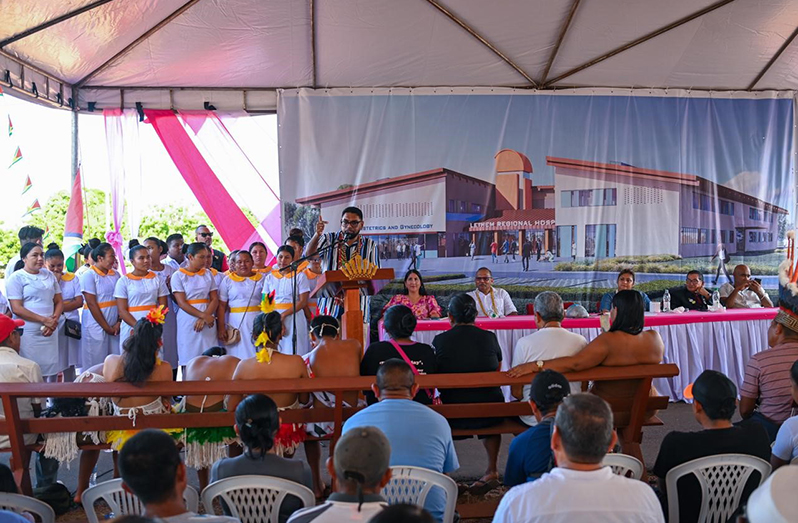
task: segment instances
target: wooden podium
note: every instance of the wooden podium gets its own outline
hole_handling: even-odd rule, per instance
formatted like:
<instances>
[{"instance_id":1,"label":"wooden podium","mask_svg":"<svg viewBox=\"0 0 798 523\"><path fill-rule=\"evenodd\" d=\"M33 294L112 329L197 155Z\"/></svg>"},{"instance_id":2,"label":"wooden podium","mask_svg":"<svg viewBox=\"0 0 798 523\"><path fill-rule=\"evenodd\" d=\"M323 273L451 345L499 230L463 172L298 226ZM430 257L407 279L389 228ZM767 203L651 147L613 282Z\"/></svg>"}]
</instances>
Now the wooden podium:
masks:
<instances>
[{"instance_id":1,"label":"wooden podium","mask_svg":"<svg viewBox=\"0 0 798 523\"><path fill-rule=\"evenodd\" d=\"M317 285L311 293L311 297L338 297L343 292L344 307L345 311L342 318L342 339L354 339L364 344L363 319L363 314L360 308L361 289L365 289L367 295L372 295L376 292L374 282L384 280L390 280L394 278L394 269L378 269L371 279L350 279L340 270L325 271L318 279Z\"/></svg>"}]
</instances>

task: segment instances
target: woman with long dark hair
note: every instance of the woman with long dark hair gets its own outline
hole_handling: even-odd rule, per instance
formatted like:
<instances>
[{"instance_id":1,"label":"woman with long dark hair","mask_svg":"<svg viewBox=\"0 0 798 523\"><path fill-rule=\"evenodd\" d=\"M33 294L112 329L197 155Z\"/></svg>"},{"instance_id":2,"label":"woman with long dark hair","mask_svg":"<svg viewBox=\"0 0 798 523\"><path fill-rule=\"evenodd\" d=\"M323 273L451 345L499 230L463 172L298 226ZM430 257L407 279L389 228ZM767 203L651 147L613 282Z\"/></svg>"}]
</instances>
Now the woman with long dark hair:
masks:
<instances>
[{"instance_id":1,"label":"woman with long dark hair","mask_svg":"<svg viewBox=\"0 0 798 523\"><path fill-rule=\"evenodd\" d=\"M160 359L159 354L162 344L163 323L165 318L163 308L160 306L149 311L147 315L136 322L131 335L123 342L123 355L111 355L106 358L103 368L103 376L106 382L121 382L137 385L152 381L159 382L173 381L171 367ZM157 396L133 396L135 397L112 398L114 415L134 418L139 415L161 414L170 412L170 404L168 399ZM132 430L107 431L107 440L114 450L119 450L129 438L138 431Z\"/></svg>"},{"instance_id":2,"label":"woman with long dark hair","mask_svg":"<svg viewBox=\"0 0 798 523\"><path fill-rule=\"evenodd\" d=\"M207 246L203 243L196 242L189 245L187 252L188 266L178 270L171 278L173 295L180 309L177 316L178 331L177 338L179 364L183 366L206 350L216 345L215 315L218 307L218 289L214 275L207 267L210 256Z\"/></svg>"},{"instance_id":3,"label":"woman with long dark hair","mask_svg":"<svg viewBox=\"0 0 798 523\"><path fill-rule=\"evenodd\" d=\"M418 320L432 319L436 319L441 317L441 309L434 296L428 294L423 282L423 279L420 272L415 269L410 269L405 275L403 282L404 289L399 293L393 296L383 309L383 313L391 307L395 305L403 305L410 308Z\"/></svg>"},{"instance_id":4,"label":"woman with long dark hair","mask_svg":"<svg viewBox=\"0 0 798 523\"><path fill-rule=\"evenodd\" d=\"M277 405L271 398L262 394L251 394L239 403L235 410L235 430L244 445L244 454L233 458L224 458L214 464L211 473L211 482L227 478L244 475L264 475L288 480L312 488L310 468L302 461L283 458L276 453L276 438L281 426ZM297 510L303 506L300 500L294 496L288 495L280 507L279 521L284 522Z\"/></svg>"},{"instance_id":5,"label":"woman with long dark hair","mask_svg":"<svg viewBox=\"0 0 798 523\"><path fill-rule=\"evenodd\" d=\"M151 266L150 270L156 274L166 287L168 292L171 294L171 277L178 270L162 261L166 254L167 250L166 243L156 237L149 237L143 241L143 245L148 249L151 260ZM168 301L169 311L167 315L163 333L163 359L171 365L174 371L178 366L177 343L177 313L178 307L169 296Z\"/></svg>"},{"instance_id":6,"label":"woman with long dark hair","mask_svg":"<svg viewBox=\"0 0 798 523\"><path fill-rule=\"evenodd\" d=\"M267 295L262 306L263 312L257 316L253 324L252 337L258 350L255 356L241 361L238 365L233 376L233 380L294 379L308 377L304 361L300 356L284 354L279 351L279 345L284 333L283 321L279 312L270 309L274 308L273 299ZM282 425L275 439L275 452L280 456L293 454L297 448L306 438L305 426L301 424L287 423ZM271 395L279 410L297 409L308 403L309 393L276 393ZM234 410L243 397L239 395L229 395L228 410Z\"/></svg>"},{"instance_id":7,"label":"woman with long dark hair","mask_svg":"<svg viewBox=\"0 0 798 523\"><path fill-rule=\"evenodd\" d=\"M500 371L502 356L501 348L494 333L477 327L475 321L478 315L477 303L469 294L463 293L452 297L448 306L451 328L435 337L432 344L435 348L437 369L437 373L467 373ZM499 386L463 389L440 389L441 404L471 403L504 403L504 396ZM483 495L499 485L497 463L502 437L494 435L481 438L488 457L488 466L482 478L471 486L470 492L476 495ZM503 419L486 417L477 419L450 419L449 423L453 429L476 429L488 427L498 424ZM485 411L489 414L490 408L486 407Z\"/></svg>"},{"instance_id":8,"label":"woman with long dark hair","mask_svg":"<svg viewBox=\"0 0 798 523\"><path fill-rule=\"evenodd\" d=\"M23 267L12 274L6 282L6 291L14 319L20 319L26 322L21 340L20 355L39 364L45 381L55 381L58 373L65 369L61 367L57 330L63 307L60 287L55 276L44 267L44 254L41 246L35 243L26 243L19 252Z\"/></svg>"},{"instance_id":9,"label":"woman with long dark hair","mask_svg":"<svg viewBox=\"0 0 798 523\"><path fill-rule=\"evenodd\" d=\"M81 356L82 367L86 368L102 363L109 354L119 354L120 350L118 338L121 326L115 295L115 287L120 275L112 269L116 262L116 257L113 247L107 243L102 243L92 250L91 257L94 263L80 278L81 288L85 303L82 313Z\"/></svg>"},{"instance_id":10,"label":"woman with long dark hair","mask_svg":"<svg viewBox=\"0 0 798 523\"><path fill-rule=\"evenodd\" d=\"M146 246L136 245L129 250L129 259L134 269L116 282L115 295L119 316L122 321L120 332L120 343L124 344L132 333L133 328L138 320L146 316L151 309L161 305L166 310L169 293L163 280L160 279L156 273L150 270L151 264L150 252Z\"/></svg>"},{"instance_id":11,"label":"woman with long dark hair","mask_svg":"<svg viewBox=\"0 0 798 523\"><path fill-rule=\"evenodd\" d=\"M57 279L61 288L62 308L62 314L59 320L58 332L60 365L64 370L64 382L75 381L75 367L81 367L80 354L80 340L66 335L67 325L67 320L80 324L80 315L79 311L83 305L83 298L80 288L80 284L74 273L64 272L65 260L63 253L56 244L50 244L44 256L45 266Z\"/></svg>"}]
</instances>

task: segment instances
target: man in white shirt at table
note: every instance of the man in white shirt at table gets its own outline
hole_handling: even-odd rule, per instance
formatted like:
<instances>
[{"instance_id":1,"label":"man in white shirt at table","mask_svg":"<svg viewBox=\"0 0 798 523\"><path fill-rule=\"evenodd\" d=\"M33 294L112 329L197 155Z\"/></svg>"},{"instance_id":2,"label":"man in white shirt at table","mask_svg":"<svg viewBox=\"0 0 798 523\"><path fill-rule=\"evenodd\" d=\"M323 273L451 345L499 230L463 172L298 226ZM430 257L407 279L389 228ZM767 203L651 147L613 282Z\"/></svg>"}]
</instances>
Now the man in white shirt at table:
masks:
<instances>
[{"instance_id":1,"label":"man in white shirt at table","mask_svg":"<svg viewBox=\"0 0 798 523\"><path fill-rule=\"evenodd\" d=\"M476 272L475 279L476 290L467 293L473 298L477 304L477 311L479 317L499 318L519 314L508 293L504 290L499 288L493 287L493 279L491 271L487 267L482 267Z\"/></svg>"},{"instance_id":2,"label":"man in white shirt at table","mask_svg":"<svg viewBox=\"0 0 798 523\"><path fill-rule=\"evenodd\" d=\"M613 522L664 523L664 515L654 492L646 483L614 474L609 466L602 466L603 457L618 442L613 427L613 417L609 404L597 396L586 393L567 396L557 410L551 444L558 466L535 481L514 487L504 495L494 515L493 523L608 523Z\"/></svg>"},{"instance_id":3,"label":"man in white shirt at table","mask_svg":"<svg viewBox=\"0 0 798 523\"><path fill-rule=\"evenodd\" d=\"M587 341L582 335L574 333L562 328L561 324L565 315L562 298L556 292L546 291L538 294L534 300L535 320L537 330L531 334L520 338L516 343L512 361L512 367L525 363L543 361L556 358L572 356L580 351L587 345ZM519 385L512 385L512 393L514 397L523 401L529 401L530 385ZM537 420L533 415L520 416L521 421L530 426L537 425ZM572 395L581 392L581 382L572 382L570 386Z\"/></svg>"},{"instance_id":4,"label":"man in white shirt at table","mask_svg":"<svg viewBox=\"0 0 798 523\"><path fill-rule=\"evenodd\" d=\"M748 266L744 265L737 265L733 272L733 285L727 282L720 287L719 291L721 302L727 309L742 308L773 307L773 304L759 281L751 278L751 272Z\"/></svg>"}]
</instances>

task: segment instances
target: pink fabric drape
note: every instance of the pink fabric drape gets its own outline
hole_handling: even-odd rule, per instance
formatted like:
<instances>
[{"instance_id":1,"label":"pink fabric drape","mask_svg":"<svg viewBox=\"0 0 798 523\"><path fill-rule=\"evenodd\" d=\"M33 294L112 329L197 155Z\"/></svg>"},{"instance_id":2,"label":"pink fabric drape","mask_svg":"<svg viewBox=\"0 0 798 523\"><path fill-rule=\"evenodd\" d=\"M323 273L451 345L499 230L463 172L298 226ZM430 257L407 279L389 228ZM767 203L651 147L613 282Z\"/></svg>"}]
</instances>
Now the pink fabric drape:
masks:
<instances>
[{"instance_id":1,"label":"pink fabric drape","mask_svg":"<svg viewBox=\"0 0 798 523\"><path fill-rule=\"evenodd\" d=\"M120 271L125 275L126 269L122 248L123 244L123 238L121 232L125 200L124 137L125 122L123 120L126 116L122 109L103 109L107 147L108 151L111 200L114 230L106 233L105 240L112 245L116 254Z\"/></svg>"},{"instance_id":2,"label":"pink fabric drape","mask_svg":"<svg viewBox=\"0 0 798 523\"><path fill-rule=\"evenodd\" d=\"M145 110L145 116L152 125L179 171L226 244L232 248L247 248L252 238L259 238L258 233L233 199L196 146L176 114L169 110Z\"/></svg>"}]
</instances>

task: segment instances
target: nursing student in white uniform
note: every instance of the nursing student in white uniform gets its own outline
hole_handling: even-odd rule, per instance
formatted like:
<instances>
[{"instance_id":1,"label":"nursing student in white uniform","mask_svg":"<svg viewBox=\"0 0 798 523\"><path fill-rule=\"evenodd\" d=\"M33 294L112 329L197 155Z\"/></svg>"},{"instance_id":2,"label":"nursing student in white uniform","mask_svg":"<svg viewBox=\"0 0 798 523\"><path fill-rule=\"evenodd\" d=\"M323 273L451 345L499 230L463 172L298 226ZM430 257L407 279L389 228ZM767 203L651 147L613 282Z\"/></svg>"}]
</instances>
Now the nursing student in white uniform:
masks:
<instances>
[{"instance_id":1,"label":"nursing student in white uniform","mask_svg":"<svg viewBox=\"0 0 798 523\"><path fill-rule=\"evenodd\" d=\"M111 354L120 354L119 336L121 325L115 295L115 287L120 275L112 269L116 262L116 256L112 246L103 242L90 253L95 264L79 278L85 303L82 313L81 362L84 369L104 362L106 357Z\"/></svg>"},{"instance_id":2,"label":"nursing student in white uniform","mask_svg":"<svg viewBox=\"0 0 798 523\"><path fill-rule=\"evenodd\" d=\"M169 293L163 280L154 272L150 270L151 264L150 253L146 246L138 245L129 250L129 259L133 267L133 271L122 277L117 281L115 289L115 296L120 319L122 320L119 339L121 354L124 342L129 338L138 320L147 316L149 311L159 306L168 307L168 297Z\"/></svg>"},{"instance_id":3,"label":"nursing student in white uniform","mask_svg":"<svg viewBox=\"0 0 798 523\"><path fill-rule=\"evenodd\" d=\"M171 299L168 299L168 311L164 325L162 338L163 344L163 360L167 362L172 366L174 371L178 365L177 344L177 313L178 307L173 303ZM144 240L143 245L148 249L151 260L151 265L150 270L155 273L165 285L169 293L171 293L171 277L177 269L165 263L161 258L166 254L161 241L155 237L150 237Z\"/></svg>"},{"instance_id":4,"label":"nursing student in white uniform","mask_svg":"<svg viewBox=\"0 0 798 523\"><path fill-rule=\"evenodd\" d=\"M296 354L302 357L310 351L310 347L308 323L302 310L308 304L309 286L306 275L302 272L295 275L288 272L284 274L276 270L289 266L294 257L294 251L290 246L282 245L277 252L277 269L273 270L265 279L263 291L265 295L275 291L275 302L276 310L281 314L286 332L279 343L279 351L284 354L293 354L293 317L296 310L297 345ZM292 304L292 289L294 276L296 278L297 290L296 309Z\"/></svg>"},{"instance_id":5,"label":"nursing student in white uniform","mask_svg":"<svg viewBox=\"0 0 798 523\"><path fill-rule=\"evenodd\" d=\"M261 312L260 307L265 276L253 270L253 260L249 252L243 250L238 252L236 256L228 259L232 272L222 280L219 290L219 306L217 314L217 326L218 338L226 346L228 355L242 359L253 358L257 352L252 337L252 328L255 318ZM226 330L229 325L240 331L240 341L232 345L227 338Z\"/></svg>"},{"instance_id":6,"label":"nursing student in white uniform","mask_svg":"<svg viewBox=\"0 0 798 523\"><path fill-rule=\"evenodd\" d=\"M50 271L44 268L44 254L41 246L34 243L25 243L20 252L20 259L24 263L24 267L14 272L6 281L6 291L14 319L25 320L19 353L22 357L36 362L40 367L44 381L56 382L57 374L63 370L60 365L58 337L57 332L59 319L62 313L61 290L56 278Z\"/></svg>"},{"instance_id":7,"label":"nursing student in white uniform","mask_svg":"<svg viewBox=\"0 0 798 523\"><path fill-rule=\"evenodd\" d=\"M192 359L200 355L206 350L216 345L217 332L215 328L215 316L218 306L217 286L213 274L205 268L210 255L205 243L191 243L188 248L187 254L188 262L187 267L179 269L171 278L173 295L180 309L177 316L177 337L179 365L184 366Z\"/></svg>"},{"instance_id":8,"label":"nursing student in white uniform","mask_svg":"<svg viewBox=\"0 0 798 523\"><path fill-rule=\"evenodd\" d=\"M66 336L66 320L71 320L80 323L80 310L83 305L83 299L78 278L72 273L64 272L64 265L65 261L63 253L56 244L51 244L50 248L45 253L45 266L57 279L61 288L62 308L62 314L59 320L58 332L60 365L64 370L64 382L73 382L76 377L75 369L81 367L80 356L80 340Z\"/></svg>"}]
</instances>

